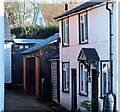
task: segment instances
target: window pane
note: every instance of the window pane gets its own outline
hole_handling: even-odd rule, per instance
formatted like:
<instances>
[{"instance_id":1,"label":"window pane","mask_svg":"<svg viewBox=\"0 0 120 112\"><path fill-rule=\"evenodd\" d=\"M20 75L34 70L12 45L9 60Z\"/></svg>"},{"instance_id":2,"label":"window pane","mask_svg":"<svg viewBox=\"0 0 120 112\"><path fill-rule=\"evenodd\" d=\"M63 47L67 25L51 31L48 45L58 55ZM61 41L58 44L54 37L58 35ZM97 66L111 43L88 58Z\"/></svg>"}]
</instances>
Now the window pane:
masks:
<instances>
[{"instance_id":1,"label":"window pane","mask_svg":"<svg viewBox=\"0 0 120 112\"><path fill-rule=\"evenodd\" d=\"M86 42L88 39L88 33L87 35L88 31L87 20L87 14L84 14L80 16L80 34L81 42Z\"/></svg>"},{"instance_id":2,"label":"window pane","mask_svg":"<svg viewBox=\"0 0 120 112\"><path fill-rule=\"evenodd\" d=\"M81 84L80 82L81 91L83 91L83 65L81 63L81 69L80 76L80 80Z\"/></svg>"},{"instance_id":3,"label":"window pane","mask_svg":"<svg viewBox=\"0 0 120 112\"><path fill-rule=\"evenodd\" d=\"M69 90L69 64L68 63L64 63L63 66L63 82L62 80L63 84L63 90L66 90L64 91Z\"/></svg>"},{"instance_id":4,"label":"window pane","mask_svg":"<svg viewBox=\"0 0 120 112\"><path fill-rule=\"evenodd\" d=\"M68 24L68 20L64 20L66 21L63 21L63 43L64 45L68 45L68 35L69 31Z\"/></svg>"},{"instance_id":5,"label":"window pane","mask_svg":"<svg viewBox=\"0 0 120 112\"><path fill-rule=\"evenodd\" d=\"M102 62L102 93L103 97L106 93L110 92L111 88L111 82L110 69L110 63L108 62Z\"/></svg>"},{"instance_id":6,"label":"window pane","mask_svg":"<svg viewBox=\"0 0 120 112\"><path fill-rule=\"evenodd\" d=\"M103 96L106 92L106 73L103 73Z\"/></svg>"},{"instance_id":7,"label":"window pane","mask_svg":"<svg viewBox=\"0 0 120 112\"><path fill-rule=\"evenodd\" d=\"M86 74L84 74L85 76L85 93L87 93L87 71L83 72Z\"/></svg>"},{"instance_id":8,"label":"window pane","mask_svg":"<svg viewBox=\"0 0 120 112\"><path fill-rule=\"evenodd\" d=\"M84 24L82 22L81 27L82 33L81 31L82 35L82 41L84 41Z\"/></svg>"},{"instance_id":9,"label":"window pane","mask_svg":"<svg viewBox=\"0 0 120 112\"><path fill-rule=\"evenodd\" d=\"M63 71L63 77L64 89L66 89L66 71Z\"/></svg>"},{"instance_id":10,"label":"window pane","mask_svg":"<svg viewBox=\"0 0 120 112\"><path fill-rule=\"evenodd\" d=\"M87 14L84 15L85 27L85 31L84 29L85 33L85 37L84 35L86 41L87 39L88 41L88 31L87 18Z\"/></svg>"},{"instance_id":11,"label":"window pane","mask_svg":"<svg viewBox=\"0 0 120 112\"><path fill-rule=\"evenodd\" d=\"M69 89L69 68L67 68L67 77L66 75L67 79L67 89Z\"/></svg>"}]
</instances>

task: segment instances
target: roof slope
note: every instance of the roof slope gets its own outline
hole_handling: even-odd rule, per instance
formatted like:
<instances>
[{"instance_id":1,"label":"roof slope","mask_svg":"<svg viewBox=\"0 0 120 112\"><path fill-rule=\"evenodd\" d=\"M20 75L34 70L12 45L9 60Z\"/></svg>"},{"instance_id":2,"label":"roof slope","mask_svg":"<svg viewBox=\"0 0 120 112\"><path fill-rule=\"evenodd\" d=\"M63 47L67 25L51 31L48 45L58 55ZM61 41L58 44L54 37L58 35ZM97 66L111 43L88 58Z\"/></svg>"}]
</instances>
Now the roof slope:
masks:
<instances>
[{"instance_id":1,"label":"roof slope","mask_svg":"<svg viewBox=\"0 0 120 112\"><path fill-rule=\"evenodd\" d=\"M60 18L68 15L71 14L78 12L81 10L85 10L84 9L92 7L101 3L103 2L87 2L85 3L84 3L75 8L72 9L56 17L53 18L55 19L59 19Z\"/></svg>"},{"instance_id":2,"label":"roof slope","mask_svg":"<svg viewBox=\"0 0 120 112\"><path fill-rule=\"evenodd\" d=\"M27 50L21 53L24 54L28 54L38 50L39 49L43 47L56 40L59 38L59 33L58 33L54 34L54 35L49 37L40 43L35 46L30 48Z\"/></svg>"},{"instance_id":3,"label":"roof slope","mask_svg":"<svg viewBox=\"0 0 120 112\"><path fill-rule=\"evenodd\" d=\"M99 57L97 52L95 48L82 48L80 52L78 57L78 61L81 61L83 60L86 61L84 60L88 61L92 61L99 60Z\"/></svg>"},{"instance_id":4,"label":"roof slope","mask_svg":"<svg viewBox=\"0 0 120 112\"><path fill-rule=\"evenodd\" d=\"M36 25L36 24L42 26L46 27L46 23L41 9L40 6L39 2L37 5L36 12L33 19L33 24Z\"/></svg>"}]
</instances>

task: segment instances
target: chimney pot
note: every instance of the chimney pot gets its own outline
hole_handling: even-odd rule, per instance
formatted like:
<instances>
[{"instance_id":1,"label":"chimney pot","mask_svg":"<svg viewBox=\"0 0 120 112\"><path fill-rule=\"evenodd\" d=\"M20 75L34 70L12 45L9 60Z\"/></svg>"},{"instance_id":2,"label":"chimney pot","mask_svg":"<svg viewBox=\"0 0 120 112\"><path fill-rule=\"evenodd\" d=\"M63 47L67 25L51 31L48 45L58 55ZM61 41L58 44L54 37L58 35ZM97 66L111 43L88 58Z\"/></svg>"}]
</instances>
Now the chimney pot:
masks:
<instances>
[{"instance_id":1,"label":"chimney pot","mask_svg":"<svg viewBox=\"0 0 120 112\"><path fill-rule=\"evenodd\" d=\"M65 7L65 12L68 11L68 4L66 2Z\"/></svg>"}]
</instances>

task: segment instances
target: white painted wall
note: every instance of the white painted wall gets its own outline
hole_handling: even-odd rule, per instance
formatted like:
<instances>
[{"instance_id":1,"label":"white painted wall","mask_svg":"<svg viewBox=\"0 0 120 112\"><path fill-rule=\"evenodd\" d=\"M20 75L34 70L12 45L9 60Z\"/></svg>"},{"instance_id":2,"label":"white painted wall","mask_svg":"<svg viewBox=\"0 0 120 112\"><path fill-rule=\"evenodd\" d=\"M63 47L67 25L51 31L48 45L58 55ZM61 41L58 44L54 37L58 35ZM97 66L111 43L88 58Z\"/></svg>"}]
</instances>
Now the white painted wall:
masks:
<instances>
[{"instance_id":1,"label":"white painted wall","mask_svg":"<svg viewBox=\"0 0 120 112\"><path fill-rule=\"evenodd\" d=\"M79 63L77 60L77 58L80 52L81 48L95 48L97 51L100 58L100 60L109 60L109 13L106 9L106 7L105 5L88 11L88 34L89 42L88 44L78 45L79 43L79 39L78 22L78 15L72 16L69 19L69 37L70 45L71 46L62 48L62 38L61 39L60 48L60 85L62 85L62 62L70 62L70 71L72 67L77 69L77 107L78 109L80 106L80 102L91 97L91 93L89 91L88 93L88 97L86 97L78 95L79 91ZM71 70L70 72L70 93L63 93L62 91L62 87L60 87L60 103L64 106L70 110L71 108L71 90ZM101 110L103 106L102 102L104 101L101 99L99 99L99 109ZM61 21L59 22L60 32L60 37L63 37L62 36L61 29ZM100 73L99 75L99 88L99 96L97 97L100 97ZM114 67L114 73L112 74L116 74L116 67L115 65ZM116 94L116 89L114 89L114 93ZM114 52L116 52L117 51L114 47ZM114 88L115 86L115 81L117 80L114 80ZM116 54L115 53L114 58L116 58ZM117 60L115 60L114 63L115 64ZM115 27L116 22L115 24L114 22L114 27ZM116 42L116 40L112 41L115 42ZM116 30L114 28L112 29ZM114 6L113 8L115 8ZM114 19L115 21L115 18ZM114 46L115 48L115 45Z\"/></svg>"},{"instance_id":2,"label":"white painted wall","mask_svg":"<svg viewBox=\"0 0 120 112\"><path fill-rule=\"evenodd\" d=\"M4 4L3 0L0 0L0 27L1 25L0 30L0 111L3 111L4 109Z\"/></svg>"},{"instance_id":3,"label":"white painted wall","mask_svg":"<svg viewBox=\"0 0 120 112\"><path fill-rule=\"evenodd\" d=\"M4 59L5 65L4 63L5 68L4 66L5 74L5 83L12 83L12 55L11 57L12 53L11 51L12 43L10 42L6 44L4 44L4 56L5 54Z\"/></svg>"},{"instance_id":4,"label":"white painted wall","mask_svg":"<svg viewBox=\"0 0 120 112\"><path fill-rule=\"evenodd\" d=\"M116 29L116 39L115 37L116 41L115 40L116 44L116 59L115 63L117 64L117 68L116 66L117 70L116 72L118 73L116 75L115 73L116 77L114 79L114 84L115 82L114 87L114 88L118 90L116 92L117 96L116 94L117 98L117 110L120 111L120 0L117 0L119 1L115 1L117 2L116 5L116 11L115 9L116 13L115 15L117 15L115 17L117 18L115 20L117 21L114 23L116 27L117 31ZM115 85L117 82L117 86Z\"/></svg>"}]
</instances>

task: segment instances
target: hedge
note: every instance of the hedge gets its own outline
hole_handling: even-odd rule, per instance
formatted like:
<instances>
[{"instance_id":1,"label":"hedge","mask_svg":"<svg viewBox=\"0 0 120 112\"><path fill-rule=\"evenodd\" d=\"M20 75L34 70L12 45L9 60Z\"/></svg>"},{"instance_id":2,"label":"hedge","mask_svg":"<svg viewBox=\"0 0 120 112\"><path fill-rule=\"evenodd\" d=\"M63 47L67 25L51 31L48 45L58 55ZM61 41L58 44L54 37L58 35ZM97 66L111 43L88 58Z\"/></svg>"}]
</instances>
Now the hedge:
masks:
<instances>
[{"instance_id":1,"label":"hedge","mask_svg":"<svg viewBox=\"0 0 120 112\"><path fill-rule=\"evenodd\" d=\"M11 30L11 34L14 34L16 36L13 38L26 39L44 39L50 36L54 35L54 34L59 32L59 28L56 26L52 26L44 27L38 26L34 25L36 26L22 26L16 27L12 29Z\"/></svg>"}]
</instances>

